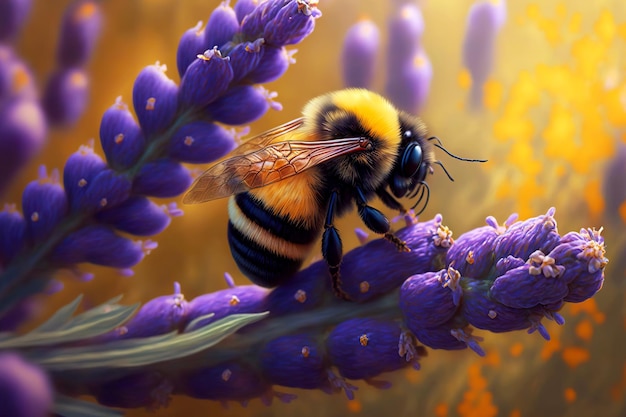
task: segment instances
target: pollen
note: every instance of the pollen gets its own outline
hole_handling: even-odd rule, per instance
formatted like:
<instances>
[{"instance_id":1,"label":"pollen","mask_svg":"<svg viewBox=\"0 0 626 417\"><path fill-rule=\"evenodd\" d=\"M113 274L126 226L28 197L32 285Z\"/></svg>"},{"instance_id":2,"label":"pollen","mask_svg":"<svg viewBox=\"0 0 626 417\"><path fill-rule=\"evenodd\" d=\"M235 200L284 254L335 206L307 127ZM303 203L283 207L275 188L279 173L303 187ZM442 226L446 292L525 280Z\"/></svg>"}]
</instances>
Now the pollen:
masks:
<instances>
[{"instance_id":1,"label":"pollen","mask_svg":"<svg viewBox=\"0 0 626 417\"><path fill-rule=\"evenodd\" d=\"M236 306L240 303L240 299L235 295L232 295L230 300L229 301L229 305L232 306Z\"/></svg>"},{"instance_id":2,"label":"pollen","mask_svg":"<svg viewBox=\"0 0 626 417\"><path fill-rule=\"evenodd\" d=\"M434 245L446 248L450 247L454 241L452 237L453 232L446 226L440 224L437 229L434 235L433 239Z\"/></svg>"},{"instance_id":3,"label":"pollen","mask_svg":"<svg viewBox=\"0 0 626 417\"><path fill-rule=\"evenodd\" d=\"M360 292L363 293L367 293L370 289L370 285L368 281L362 281L359 285Z\"/></svg>"},{"instance_id":4,"label":"pollen","mask_svg":"<svg viewBox=\"0 0 626 417\"><path fill-rule=\"evenodd\" d=\"M300 303L302 303L306 302L307 298L307 296L306 291L302 290L303 289L298 289L294 295L294 299Z\"/></svg>"},{"instance_id":5,"label":"pollen","mask_svg":"<svg viewBox=\"0 0 626 417\"><path fill-rule=\"evenodd\" d=\"M157 98L151 97L146 100L146 104L145 109L149 111L151 111L155 109L156 99Z\"/></svg>"},{"instance_id":6,"label":"pollen","mask_svg":"<svg viewBox=\"0 0 626 417\"><path fill-rule=\"evenodd\" d=\"M555 259L549 256L545 255L540 251L536 251L530 255L528 262L531 265L528 270L529 274L534 276L542 274L546 277L550 277L555 278L561 275L565 271L565 267L560 265L556 265Z\"/></svg>"},{"instance_id":7,"label":"pollen","mask_svg":"<svg viewBox=\"0 0 626 417\"><path fill-rule=\"evenodd\" d=\"M120 133L116 135L114 139L115 144L121 144L124 139L124 134L122 133Z\"/></svg>"},{"instance_id":8,"label":"pollen","mask_svg":"<svg viewBox=\"0 0 626 417\"><path fill-rule=\"evenodd\" d=\"M102 198L100 201L100 205L101 207L105 207L108 203L107 199L106 198Z\"/></svg>"},{"instance_id":9,"label":"pollen","mask_svg":"<svg viewBox=\"0 0 626 417\"><path fill-rule=\"evenodd\" d=\"M470 250L467 255L466 257L466 261L468 264L473 265L475 261L474 256L474 252Z\"/></svg>"},{"instance_id":10,"label":"pollen","mask_svg":"<svg viewBox=\"0 0 626 417\"><path fill-rule=\"evenodd\" d=\"M79 21L87 19L93 16L97 12L97 8L95 4L91 2L85 2L77 9L74 15L75 21Z\"/></svg>"},{"instance_id":11,"label":"pollen","mask_svg":"<svg viewBox=\"0 0 626 417\"><path fill-rule=\"evenodd\" d=\"M22 91L31 81L30 77L27 71L24 68L20 67L15 70L13 75L12 84L12 90L14 93L18 93Z\"/></svg>"},{"instance_id":12,"label":"pollen","mask_svg":"<svg viewBox=\"0 0 626 417\"><path fill-rule=\"evenodd\" d=\"M39 221L40 217L38 211L37 213L36 211L32 213L30 219L31 217L31 221L35 222Z\"/></svg>"},{"instance_id":13,"label":"pollen","mask_svg":"<svg viewBox=\"0 0 626 417\"><path fill-rule=\"evenodd\" d=\"M77 185L81 188L87 185L87 183L86 179L83 178L78 181Z\"/></svg>"},{"instance_id":14,"label":"pollen","mask_svg":"<svg viewBox=\"0 0 626 417\"><path fill-rule=\"evenodd\" d=\"M310 354L310 348L307 346L303 346L301 350L301 353L304 358L308 358Z\"/></svg>"},{"instance_id":15,"label":"pollen","mask_svg":"<svg viewBox=\"0 0 626 417\"><path fill-rule=\"evenodd\" d=\"M362 346L367 346L369 341L369 337L366 335L368 334L364 334L359 337L359 341Z\"/></svg>"},{"instance_id":16,"label":"pollen","mask_svg":"<svg viewBox=\"0 0 626 417\"><path fill-rule=\"evenodd\" d=\"M222 372L221 376L222 380L226 382L230 379L232 375L232 371L230 369L226 369Z\"/></svg>"},{"instance_id":17,"label":"pollen","mask_svg":"<svg viewBox=\"0 0 626 417\"><path fill-rule=\"evenodd\" d=\"M576 256L579 260L584 258L589 259L589 263L588 270L589 273L594 273L604 268L608 262L608 260L605 256L606 251L603 243L595 241L590 241L585 244L582 252Z\"/></svg>"},{"instance_id":18,"label":"pollen","mask_svg":"<svg viewBox=\"0 0 626 417\"><path fill-rule=\"evenodd\" d=\"M186 136L184 140L184 144L187 146L191 146L194 142L194 140L192 136Z\"/></svg>"}]
</instances>

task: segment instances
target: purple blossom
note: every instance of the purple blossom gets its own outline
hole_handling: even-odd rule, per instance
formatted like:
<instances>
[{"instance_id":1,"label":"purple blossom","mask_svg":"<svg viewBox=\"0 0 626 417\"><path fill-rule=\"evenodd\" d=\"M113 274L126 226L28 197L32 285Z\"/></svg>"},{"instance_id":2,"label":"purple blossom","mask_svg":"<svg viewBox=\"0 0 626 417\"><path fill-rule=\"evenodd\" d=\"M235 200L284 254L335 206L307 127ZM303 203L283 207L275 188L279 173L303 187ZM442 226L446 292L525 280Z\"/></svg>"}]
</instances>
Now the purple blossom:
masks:
<instances>
[{"instance_id":1,"label":"purple blossom","mask_svg":"<svg viewBox=\"0 0 626 417\"><path fill-rule=\"evenodd\" d=\"M0 3L0 42L5 42L14 39L18 34L31 9L31 0L2 0Z\"/></svg>"},{"instance_id":2,"label":"purple blossom","mask_svg":"<svg viewBox=\"0 0 626 417\"><path fill-rule=\"evenodd\" d=\"M371 20L362 20L351 27L346 34L343 43L341 60L343 69L343 78L345 87L366 88L371 88L375 73L376 63L376 59L379 53L380 36L378 27Z\"/></svg>"},{"instance_id":3,"label":"purple blossom","mask_svg":"<svg viewBox=\"0 0 626 417\"><path fill-rule=\"evenodd\" d=\"M0 402L2 406L2 414L14 417L41 417L48 416L52 405L53 397L52 387L49 379L45 372L35 365L28 362L15 352L0 352Z\"/></svg>"}]
</instances>

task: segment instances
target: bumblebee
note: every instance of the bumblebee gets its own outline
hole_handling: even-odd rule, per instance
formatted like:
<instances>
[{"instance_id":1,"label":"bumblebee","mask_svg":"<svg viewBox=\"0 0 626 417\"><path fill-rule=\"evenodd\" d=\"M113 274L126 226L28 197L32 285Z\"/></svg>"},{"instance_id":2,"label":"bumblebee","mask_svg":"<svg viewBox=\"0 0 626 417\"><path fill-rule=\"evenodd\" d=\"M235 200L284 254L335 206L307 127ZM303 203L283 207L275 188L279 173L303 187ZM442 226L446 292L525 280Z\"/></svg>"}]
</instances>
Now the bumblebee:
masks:
<instances>
[{"instance_id":1,"label":"bumblebee","mask_svg":"<svg viewBox=\"0 0 626 417\"><path fill-rule=\"evenodd\" d=\"M363 89L345 89L312 99L303 109L303 116L252 138L236 149L223 161L211 167L197 178L183 199L184 203L199 203L230 196L229 206L228 240L232 254L240 270L255 284L271 288L283 283L296 273L321 235L323 257L328 265L334 291L340 298L349 299L342 290L339 269L342 257L342 241L334 224L335 218L356 207L360 217L369 230L384 236L402 250L408 251L406 245L391 233L389 220L378 210L367 203L377 196L386 206L403 213L407 211L397 198L418 198L412 209L424 201L422 210L427 205L430 192L425 178L439 162L435 160L434 147L443 149L440 143L433 143L420 119L398 110L382 96Z\"/></svg>"}]
</instances>

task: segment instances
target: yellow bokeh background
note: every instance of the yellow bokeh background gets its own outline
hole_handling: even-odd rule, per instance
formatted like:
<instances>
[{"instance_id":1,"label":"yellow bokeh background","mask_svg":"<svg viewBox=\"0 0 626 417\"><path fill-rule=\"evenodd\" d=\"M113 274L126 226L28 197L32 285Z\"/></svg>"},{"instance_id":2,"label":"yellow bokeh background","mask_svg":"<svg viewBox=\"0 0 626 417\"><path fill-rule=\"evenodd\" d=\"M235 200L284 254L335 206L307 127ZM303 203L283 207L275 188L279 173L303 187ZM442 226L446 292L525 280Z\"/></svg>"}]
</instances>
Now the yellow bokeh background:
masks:
<instances>
[{"instance_id":1,"label":"yellow bokeh background","mask_svg":"<svg viewBox=\"0 0 626 417\"><path fill-rule=\"evenodd\" d=\"M461 62L466 15L472 0L420 0L426 27L422 43L433 67L431 93L421 117L452 153L490 160L485 164L464 163L439 154L456 182L450 182L439 168L429 182L432 193L425 220L440 212L456 237L466 230L483 225L488 214L503 222L512 211L524 218L541 215L554 205L560 233L604 225L609 262L604 289L590 302L564 307L565 325L546 324L553 338L550 342L522 332L495 335L480 331L487 356L481 359L470 351L450 352L431 350L420 371L403 371L382 377L393 381L393 388L382 392L361 382L354 401L313 391L282 389L300 396L294 403L265 406L255 399L245 408L233 403L226 409L214 402L175 398L170 407L149 415L298 416L388 415L409 416L500 416L513 417L619 415L626 413L626 267L626 204L616 213L607 213L602 188L604 171L619 146L626 145L626 2L614 0L584 1L509 1L507 21L498 37L494 71L484 87L484 110L471 112L466 106L471 80ZM180 34L201 20L206 21L217 0L110 0L101 2L105 21L99 45L89 67L91 90L88 111L75 127L51 131L45 150L21 174L4 198L19 205L21 189L35 176L39 165L62 168L65 159L81 145L98 136L100 115L120 96L130 103L133 79L143 67L158 61L168 66L168 75L177 80L175 55ZM92 282L80 283L61 273L66 289L41 299L40 319L82 292L91 305L123 293L127 304L171 293L174 281L179 281L187 299L225 287L222 274L230 271L238 284L247 283L230 257L226 239L226 200L184 208L185 216L175 219L167 230L154 238L160 246L134 269L135 275L127 279L105 268L84 266L97 275ZM372 19L380 28L382 39L374 89L382 91L385 83L386 25L396 3L371 0L320 0L322 15L313 34L297 47L296 62L281 79L266 86L277 93L284 111L271 111L251 127L253 134L295 118L309 98L342 87L340 53L344 32L361 17ZM15 48L31 67L40 86L53 67L58 25L67 1L34 0L33 11ZM338 222L347 249L359 245L351 229L361 226L355 213ZM129 416L145 415L145 410L133 410Z\"/></svg>"}]
</instances>

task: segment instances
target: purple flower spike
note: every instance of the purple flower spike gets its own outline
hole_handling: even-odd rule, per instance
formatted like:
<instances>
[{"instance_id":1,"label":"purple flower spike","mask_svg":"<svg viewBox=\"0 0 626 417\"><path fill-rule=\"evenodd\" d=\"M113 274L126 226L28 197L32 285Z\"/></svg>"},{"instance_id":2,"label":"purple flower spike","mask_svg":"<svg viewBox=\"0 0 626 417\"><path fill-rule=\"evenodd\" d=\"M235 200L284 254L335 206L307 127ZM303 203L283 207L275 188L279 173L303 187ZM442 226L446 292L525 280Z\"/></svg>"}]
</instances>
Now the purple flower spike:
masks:
<instances>
[{"instance_id":1,"label":"purple flower spike","mask_svg":"<svg viewBox=\"0 0 626 417\"><path fill-rule=\"evenodd\" d=\"M212 313L215 314L213 316L202 320L194 324L193 328L186 329L188 332L194 330L216 321L224 317L234 314L257 313L263 312L267 310L265 300L268 293L267 289L251 285L239 286L200 296L195 298L189 303L187 316L182 327L186 327L190 322L199 317Z\"/></svg>"},{"instance_id":2,"label":"purple flower spike","mask_svg":"<svg viewBox=\"0 0 626 417\"><path fill-rule=\"evenodd\" d=\"M11 99L18 98L34 100L38 100L38 93L30 69L19 58L15 56L14 52L10 47L0 45L0 102Z\"/></svg>"},{"instance_id":3,"label":"purple flower spike","mask_svg":"<svg viewBox=\"0 0 626 417\"><path fill-rule=\"evenodd\" d=\"M98 402L103 405L111 407L136 408L143 407L151 410L155 410L167 407L174 388L171 382L167 380L165 376L158 372L152 371L143 371L143 372L125 376L121 378L106 382L93 387L92 392Z\"/></svg>"},{"instance_id":4,"label":"purple flower spike","mask_svg":"<svg viewBox=\"0 0 626 417\"><path fill-rule=\"evenodd\" d=\"M263 53L262 60L262 65L259 65L248 74L247 73L246 81L253 84L258 84L270 82L276 80L285 73L290 64L296 63L293 57L295 50L289 52L285 47L266 46L262 49Z\"/></svg>"},{"instance_id":5,"label":"purple flower spike","mask_svg":"<svg viewBox=\"0 0 626 417\"><path fill-rule=\"evenodd\" d=\"M4 43L10 41L16 37L28 15L30 11L32 0L2 0L0 3L0 42Z\"/></svg>"},{"instance_id":6,"label":"purple flower spike","mask_svg":"<svg viewBox=\"0 0 626 417\"><path fill-rule=\"evenodd\" d=\"M321 16L321 12L317 8L317 2L310 0L294 0L282 7L276 14L275 18L266 24L263 35L268 45L282 46L299 43L314 30L315 23L315 19Z\"/></svg>"},{"instance_id":7,"label":"purple flower spike","mask_svg":"<svg viewBox=\"0 0 626 417\"><path fill-rule=\"evenodd\" d=\"M531 254L537 250L541 250L544 254L549 252L558 245L560 238L557 228L557 223L554 217L555 212L555 208L550 208L546 214L523 221L517 222L511 225L506 231L496 238L494 245L495 255L496 259L504 258L510 255L523 259L527 259Z\"/></svg>"},{"instance_id":8,"label":"purple flower spike","mask_svg":"<svg viewBox=\"0 0 626 417\"><path fill-rule=\"evenodd\" d=\"M169 333L180 329L188 310L188 303L180 292L176 290L175 294L157 297L149 301L141 307L139 311L126 323L122 326L108 333L97 338L98 343L116 340L154 336Z\"/></svg>"},{"instance_id":9,"label":"purple flower spike","mask_svg":"<svg viewBox=\"0 0 626 417\"><path fill-rule=\"evenodd\" d=\"M495 257L493 251L493 243L498 235L498 231L491 226L486 226L474 229L458 237L447 253L447 264L453 266L464 277L470 277L478 279L485 278L495 262Z\"/></svg>"},{"instance_id":10,"label":"purple flower spike","mask_svg":"<svg viewBox=\"0 0 626 417\"><path fill-rule=\"evenodd\" d=\"M338 368L340 374L349 379L369 379L382 373L397 370L410 365L398 352L398 344L402 333L397 323L364 318L357 318L348 320L336 326L328 336L327 345L328 353L332 364Z\"/></svg>"},{"instance_id":11,"label":"purple flower spike","mask_svg":"<svg viewBox=\"0 0 626 417\"><path fill-rule=\"evenodd\" d=\"M22 246L25 238L26 222L21 213L16 210L14 205L5 205L4 210L0 212L0 270L2 270L2 266L7 265L14 257Z\"/></svg>"},{"instance_id":12,"label":"purple flower spike","mask_svg":"<svg viewBox=\"0 0 626 417\"><path fill-rule=\"evenodd\" d=\"M462 282L463 290L463 294L462 315L471 325L477 328L488 330L495 333L526 329L531 327L531 322L529 318L530 312L525 309L512 308L497 302L489 297L489 290L490 284L482 280L476 280L469 278L463 278Z\"/></svg>"},{"instance_id":13,"label":"purple flower spike","mask_svg":"<svg viewBox=\"0 0 626 417\"><path fill-rule=\"evenodd\" d=\"M169 159L163 159L145 164L139 173L135 178L133 184L133 192L139 194L156 197L165 198L175 197L181 194L188 188L192 181L191 175L187 169L178 163Z\"/></svg>"},{"instance_id":14,"label":"purple flower spike","mask_svg":"<svg viewBox=\"0 0 626 417\"><path fill-rule=\"evenodd\" d=\"M109 227L102 225L89 225L67 236L54 250L52 256L56 263L62 266L72 265L85 262L117 268L129 268L137 264L145 255L144 249L140 242L134 242L118 235Z\"/></svg>"},{"instance_id":15,"label":"purple flower spike","mask_svg":"<svg viewBox=\"0 0 626 417\"><path fill-rule=\"evenodd\" d=\"M205 43L205 50L215 48L221 49L224 44L230 41L239 32L239 23L234 9L228 5L229 1L224 1L212 12L204 31Z\"/></svg>"},{"instance_id":16,"label":"purple flower spike","mask_svg":"<svg viewBox=\"0 0 626 417\"><path fill-rule=\"evenodd\" d=\"M362 20L351 27L346 34L343 44L341 61L343 68L343 78L345 87L366 88L371 88L375 73L376 61L380 46L380 36L379 29L373 21L369 20Z\"/></svg>"},{"instance_id":17,"label":"purple flower spike","mask_svg":"<svg viewBox=\"0 0 626 417\"><path fill-rule=\"evenodd\" d=\"M77 122L82 115L88 104L89 82L88 76L84 70L80 68L63 68L52 75L47 84L42 101L43 106L49 123L53 125L64 126L70 126Z\"/></svg>"},{"instance_id":18,"label":"purple flower spike","mask_svg":"<svg viewBox=\"0 0 626 417\"><path fill-rule=\"evenodd\" d=\"M460 291L459 276L453 274L451 279L445 269L438 272L430 272L412 276L405 281L400 289L399 306L402 312L407 327L414 332L421 329L439 326L452 318L458 309L458 303L454 302L454 292L458 287Z\"/></svg>"},{"instance_id":19,"label":"purple flower spike","mask_svg":"<svg viewBox=\"0 0 626 417\"><path fill-rule=\"evenodd\" d=\"M94 49L99 36L102 24L102 15L98 2L93 0L77 0L66 9L63 19L57 53L57 58L58 62L61 67L73 67L84 66L90 58Z\"/></svg>"},{"instance_id":20,"label":"purple flower spike","mask_svg":"<svg viewBox=\"0 0 626 417\"><path fill-rule=\"evenodd\" d=\"M101 157L95 154L92 146L81 146L78 151L71 155L66 162L63 177L64 187L67 194L71 209L77 211L84 207L84 201L88 188L92 181L98 174L106 169L106 164Z\"/></svg>"},{"instance_id":21,"label":"purple flower spike","mask_svg":"<svg viewBox=\"0 0 626 417\"><path fill-rule=\"evenodd\" d=\"M300 334L280 337L266 344L259 353L261 366L264 376L270 383L290 387L308 389L330 388L327 372L329 364L325 356L325 349L320 345L318 339L309 335Z\"/></svg>"},{"instance_id":22,"label":"purple flower spike","mask_svg":"<svg viewBox=\"0 0 626 417\"><path fill-rule=\"evenodd\" d=\"M141 129L126 106L119 96L114 105L112 106L103 114L100 127L100 140L109 165L116 170L122 170L131 167L139 158L145 150L145 140Z\"/></svg>"},{"instance_id":23,"label":"purple flower spike","mask_svg":"<svg viewBox=\"0 0 626 417\"><path fill-rule=\"evenodd\" d=\"M386 92L391 101L400 109L412 114L419 113L426 103L430 89L430 85L432 77L432 67L429 58L423 50L419 50L410 60L390 67L386 88Z\"/></svg>"},{"instance_id":24,"label":"purple flower spike","mask_svg":"<svg viewBox=\"0 0 626 417\"><path fill-rule=\"evenodd\" d=\"M241 401L246 401L253 398L261 396L268 392L271 388L270 384L262 379L258 372L245 365L233 362L229 362L213 367L190 372L181 377L182 392L194 398L208 399L224 401L230 400Z\"/></svg>"},{"instance_id":25,"label":"purple flower spike","mask_svg":"<svg viewBox=\"0 0 626 417\"><path fill-rule=\"evenodd\" d=\"M446 252L452 241L449 229L441 224L442 217L438 214L433 220L416 224L398 231L397 235L400 239L405 241L411 252L400 252L386 240L380 239L375 240L353 250L342 259L342 288L355 302L362 302L376 297L400 286L409 276L414 275L416 271L437 271L443 268ZM384 263L380 263L380 259L385 259ZM368 272L365 276L362 271ZM371 253L376 253L375 258Z\"/></svg>"},{"instance_id":26,"label":"purple flower spike","mask_svg":"<svg viewBox=\"0 0 626 417\"><path fill-rule=\"evenodd\" d=\"M232 88L223 96L206 108L209 115L212 119L218 122L230 125L240 125L249 123L256 120L265 114L272 105L272 94L268 92L265 88L258 86L253 86L245 85Z\"/></svg>"},{"instance_id":27,"label":"purple flower spike","mask_svg":"<svg viewBox=\"0 0 626 417\"><path fill-rule=\"evenodd\" d=\"M19 170L38 153L45 141L47 130L45 118L39 106L34 102L23 100L0 103L0 138L0 196L4 193L5 189Z\"/></svg>"},{"instance_id":28,"label":"purple flower spike","mask_svg":"<svg viewBox=\"0 0 626 417\"><path fill-rule=\"evenodd\" d=\"M415 4L404 4L391 19L388 25L389 29L388 52L388 67L391 68L406 62L408 57L414 56L420 45L422 35L424 31L424 20L420 9Z\"/></svg>"},{"instance_id":29,"label":"purple flower spike","mask_svg":"<svg viewBox=\"0 0 626 417\"><path fill-rule=\"evenodd\" d=\"M257 6L259 2L258 0L238 0L234 6L234 10L236 14L238 21L241 23L245 17L253 11Z\"/></svg>"},{"instance_id":30,"label":"purple flower spike","mask_svg":"<svg viewBox=\"0 0 626 417\"><path fill-rule=\"evenodd\" d=\"M538 252L533 257L528 264L512 269L496 279L490 289L490 294L493 299L509 307L526 309L535 307L540 304L548 304L560 301L567 295L568 291L567 283L561 278L563 267L555 264L555 260Z\"/></svg>"},{"instance_id":31,"label":"purple flower spike","mask_svg":"<svg viewBox=\"0 0 626 417\"><path fill-rule=\"evenodd\" d=\"M53 392L49 378L42 369L26 361L16 353L3 351L0 355L0 400L2 415L14 417L44 417L49 415L53 404Z\"/></svg>"},{"instance_id":32,"label":"purple flower spike","mask_svg":"<svg viewBox=\"0 0 626 417\"><path fill-rule=\"evenodd\" d=\"M171 219L170 215L166 212L165 208L142 196L133 196L116 207L111 209L101 211L96 216L97 220L101 222L112 226L121 231L138 236L149 236L157 234L164 230L170 223Z\"/></svg>"},{"instance_id":33,"label":"purple flower spike","mask_svg":"<svg viewBox=\"0 0 626 417\"><path fill-rule=\"evenodd\" d=\"M157 62L155 65L151 65L144 68L136 78L133 89L133 105L138 119L144 133L147 137L167 127L171 124L176 113L178 92L178 87L165 73L166 69L166 65L161 65Z\"/></svg>"},{"instance_id":34,"label":"purple flower spike","mask_svg":"<svg viewBox=\"0 0 626 417\"><path fill-rule=\"evenodd\" d=\"M196 121L183 126L173 135L170 145L169 152L170 157L181 162L196 163L207 163L217 160L231 151L237 146L232 132L218 125L212 123L200 121Z\"/></svg>"},{"instance_id":35,"label":"purple flower spike","mask_svg":"<svg viewBox=\"0 0 626 417\"><path fill-rule=\"evenodd\" d=\"M33 243L39 243L46 239L68 211L68 205L65 192L59 181L59 173L55 169L50 177L47 174L45 166L41 166L39 172L39 179L31 182L25 187L22 197L22 209L26 220L26 237Z\"/></svg>"},{"instance_id":36,"label":"purple flower spike","mask_svg":"<svg viewBox=\"0 0 626 417\"><path fill-rule=\"evenodd\" d=\"M495 44L498 33L506 18L505 1L484 1L473 4L468 14L465 36L463 46L463 63L470 73L472 80L472 87L470 93L470 105L474 108L482 108L483 90L483 85L487 80L493 68L495 52Z\"/></svg>"},{"instance_id":37,"label":"purple flower spike","mask_svg":"<svg viewBox=\"0 0 626 417\"><path fill-rule=\"evenodd\" d=\"M225 92L233 78L233 71L228 57L223 57L218 49L214 48L205 52L197 57L189 66L182 79L180 90L180 100L186 106L202 108L208 105Z\"/></svg>"},{"instance_id":38,"label":"purple flower spike","mask_svg":"<svg viewBox=\"0 0 626 417\"><path fill-rule=\"evenodd\" d=\"M181 78L183 77L188 67L196 58L198 54L202 54L207 49L205 45L206 45L203 26L203 22L199 21L196 26L187 30L182 36L179 42L177 52L177 68Z\"/></svg>"}]
</instances>

